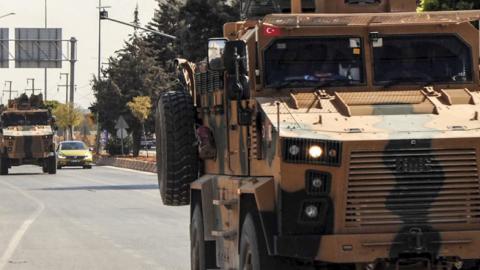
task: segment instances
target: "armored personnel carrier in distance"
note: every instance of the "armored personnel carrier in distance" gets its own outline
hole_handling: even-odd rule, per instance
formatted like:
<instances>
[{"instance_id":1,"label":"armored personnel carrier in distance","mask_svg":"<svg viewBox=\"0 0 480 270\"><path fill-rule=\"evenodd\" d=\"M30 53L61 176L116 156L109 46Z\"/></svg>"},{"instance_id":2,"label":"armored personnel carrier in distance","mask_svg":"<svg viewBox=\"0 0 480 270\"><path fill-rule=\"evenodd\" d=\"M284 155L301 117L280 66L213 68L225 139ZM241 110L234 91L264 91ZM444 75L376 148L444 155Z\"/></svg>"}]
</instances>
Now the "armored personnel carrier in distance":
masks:
<instances>
[{"instance_id":1,"label":"armored personnel carrier in distance","mask_svg":"<svg viewBox=\"0 0 480 270\"><path fill-rule=\"evenodd\" d=\"M157 126L158 175L161 194L165 205L191 205L191 269L480 269L480 187L479 174L480 130L479 31L471 23L480 19L480 11L461 11L416 13L416 0L293 0L287 4L283 1L243 1L245 20L224 24L224 37L209 40L208 64L177 60L185 86L183 90L166 92L158 101Z\"/></svg>"},{"instance_id":2,"label":"armored personnel carrier in distance","mask_svg":"<svg viewBox=\"0 0 480 270\"><path fill-rule=\"evenodd\" d=\"M12 166L31 165L37 165L42 167L44 173L55 174L57 170L54 139L55 121L50 111L45 108L42 99L42 95L33 95L29 98L27 95L23 95L17 99L9 101L8 107L0 114L0 175L8 175L9 170Z\"/></svg>"}]
</instances>

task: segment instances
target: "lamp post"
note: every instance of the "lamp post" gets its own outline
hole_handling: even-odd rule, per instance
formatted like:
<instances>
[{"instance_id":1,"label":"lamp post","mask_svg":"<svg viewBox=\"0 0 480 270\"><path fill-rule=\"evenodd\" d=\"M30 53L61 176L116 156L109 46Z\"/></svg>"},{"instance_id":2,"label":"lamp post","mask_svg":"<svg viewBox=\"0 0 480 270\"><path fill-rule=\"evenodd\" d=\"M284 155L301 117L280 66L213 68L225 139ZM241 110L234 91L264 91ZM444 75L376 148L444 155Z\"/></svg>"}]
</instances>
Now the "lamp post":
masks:
<instances>
[{"instance_id":1,"label":"lamp post","mask_svg":"<svg viewBox=\"0 0 480 270\"><path fill-rule=\"evenodd\" d=\"M44 100L47 101L48 95L48 75L47 68L45 68L44 71ZM45 0L44 3L44 27L47 28L48 8L47 10L47 0Z\"/></svg>"}]
</instances>

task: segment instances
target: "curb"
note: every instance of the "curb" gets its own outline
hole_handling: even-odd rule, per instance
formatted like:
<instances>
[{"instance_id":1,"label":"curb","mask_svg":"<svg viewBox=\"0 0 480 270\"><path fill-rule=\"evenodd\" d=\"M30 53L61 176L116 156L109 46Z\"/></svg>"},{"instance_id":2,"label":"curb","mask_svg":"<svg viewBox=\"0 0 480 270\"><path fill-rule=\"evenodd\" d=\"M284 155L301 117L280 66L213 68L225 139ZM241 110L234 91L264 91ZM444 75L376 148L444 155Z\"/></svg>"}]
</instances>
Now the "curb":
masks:
<instances>
[{"instance_id":1,"label":"curb","mask_svg":"<svg viewBox=\"0 0 480 270\"><path fill-rule=\"evenodd\" d=\"M96 162L97 167L98 166L110 166L129 169L146 172L157 173L157 170L156 163L149 162L124 158L110 157L99 157Z\"/></svg>"}]
</instances>

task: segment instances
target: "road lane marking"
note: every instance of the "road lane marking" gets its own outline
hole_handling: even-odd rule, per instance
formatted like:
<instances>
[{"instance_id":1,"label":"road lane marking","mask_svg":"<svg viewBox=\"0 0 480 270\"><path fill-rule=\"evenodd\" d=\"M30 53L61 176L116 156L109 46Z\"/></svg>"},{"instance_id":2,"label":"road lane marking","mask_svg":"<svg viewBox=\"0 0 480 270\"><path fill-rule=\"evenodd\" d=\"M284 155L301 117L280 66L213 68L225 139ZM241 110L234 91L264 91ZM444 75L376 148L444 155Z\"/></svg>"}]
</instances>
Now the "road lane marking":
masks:
<instances>
[{"instance_id":1,"label":"road lane marking","mask_svg":"<svg viewBox=\"0 0 480 270\"><path fill-rule=\"evenodd\" d=\"M10 260L11 259L20 243L32 224L35 222L45 209L45 205L39 200L26 192L15 186L5 182L0 182L3 185L16 191L26 198L36 203L37 204L37 208L33 214L28 217L23 223L13 236L8 244L7 248L4 252L0 259L0 270L3 270Z\"/></svg>"}]
</instances>

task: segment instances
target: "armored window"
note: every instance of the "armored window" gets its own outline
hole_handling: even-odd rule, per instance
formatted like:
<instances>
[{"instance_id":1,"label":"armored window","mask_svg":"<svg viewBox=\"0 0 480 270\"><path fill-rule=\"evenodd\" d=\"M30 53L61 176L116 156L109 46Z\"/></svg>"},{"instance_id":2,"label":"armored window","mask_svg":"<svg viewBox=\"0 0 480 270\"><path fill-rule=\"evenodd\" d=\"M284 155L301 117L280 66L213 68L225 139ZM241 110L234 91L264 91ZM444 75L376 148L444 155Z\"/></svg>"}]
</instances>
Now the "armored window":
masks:
<instances>
[{"instance_id":1,"label":"armored window","mask_svg":"<svg viewBox=\"0 0 480 270\"><path fill-rule=\"evenodd\" d=\"M473 68L471 48L468 45L455 35L398 35L393 36L379 36L376 40L372 42L374 55L374 79L377 84L418 84L453 83L463 83L472 81L473 77Z\"/></svg>"},{"instance_id":2,"label":"armored window","mask_svg":"<svg viewBox=\"0 0 480 270\"><path fill-rule=\"evenodd\" d=\"M360 85L364 83L364 69L362 39L355 37L332 37L328 38L286 38L276 40L265 52L265 84L269 87L276 87L276 88L296 86L301 87L318 87Z\"/></svg>"}]
</instances>

